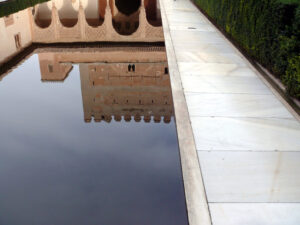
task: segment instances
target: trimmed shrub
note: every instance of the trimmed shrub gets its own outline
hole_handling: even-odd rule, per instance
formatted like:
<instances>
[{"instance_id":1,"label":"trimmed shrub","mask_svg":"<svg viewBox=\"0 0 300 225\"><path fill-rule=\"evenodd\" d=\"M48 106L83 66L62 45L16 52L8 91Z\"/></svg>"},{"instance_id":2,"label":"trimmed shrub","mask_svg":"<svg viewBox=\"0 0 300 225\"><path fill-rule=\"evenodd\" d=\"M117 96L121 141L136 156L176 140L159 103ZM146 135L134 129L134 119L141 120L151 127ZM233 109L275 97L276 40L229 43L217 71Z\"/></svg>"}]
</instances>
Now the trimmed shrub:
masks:
<instances>
[{"instance_id":1,"label":"trimmed shrub","mask_svg":"<svg viewBox=\"0 0 300 225\"><path fill-rule=\"evenodd\" d=\"M295 57L289 60L289 64L286 72L283 78L283 82L287 87L288 94L289 93L299 99L300 99L300 56L295 56Z\"/></svg>"},{"instance_id":2,"label":"trimmed shrub","mask_svg":"<svg viewBox=\"0 0 300 225\"><path fill-rule=\"evenodd\" d=\"M219 0L194 0L199 7L210 17L211 17L220 28L228 33L230 37L236 41L249 55L260 63L270 71L280 78L287 87L288 94L295 97L300 98L299 68L300 50L300 0Z\"/></svg>"},{"instance_id":3,"label":"trimmed shrub","mask_svg":"<svg viewBox=\"0 0 300 225\"><path fill-rule=\"evenodd\" d=\"M0 3L0 17L7 16L9 15L25 9L27 8L43 2L50 1L48 0L11 0L4 2Z\"/></svg>"}]
</instances>

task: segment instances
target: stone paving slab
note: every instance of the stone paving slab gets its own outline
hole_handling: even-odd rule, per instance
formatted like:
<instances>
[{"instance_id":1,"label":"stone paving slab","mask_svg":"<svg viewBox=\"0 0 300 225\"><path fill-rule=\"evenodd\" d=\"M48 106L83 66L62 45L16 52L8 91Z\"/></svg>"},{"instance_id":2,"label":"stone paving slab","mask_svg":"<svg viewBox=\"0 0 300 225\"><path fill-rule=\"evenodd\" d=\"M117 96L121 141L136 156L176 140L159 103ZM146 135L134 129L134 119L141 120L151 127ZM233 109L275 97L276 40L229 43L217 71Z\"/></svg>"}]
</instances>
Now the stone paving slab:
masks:
<instances>
[{"instance_id":1,"label":"stone paving slab","mask_svg":"<svg viewBox=\"0 0 300 225\"><path fill-rule=\"evenodd\" d=\"M190 93L188 92L197 93L213 93L234 94L271 94L270 90L264 85L258 77L249 77L227 76L212 76L200 75L196 76L192 75L193 76L182 76L182 82L185 93Z\"/></svg>"},{"instance_id":2,"label":"stone paving slab","mask_svg":"<svg viewBox=\"0 0 300 225\"><path fill-rule=\"evenodd\" d=\"M245 118L249 117L262 118L286 118L293 119L293 117L285 107L271 95L243 94L222 94L190 93L186 93L186 99L189 111L191 117L195 116L206 117L230 117Z\"/></svg>"},{"instance_id":3,"label":"stone paving slab","mask_svg":"<svg viewBox=\"0 0 300 225\"><path fill-rule=\"evenodd\" d=\"M228 64L236 64L240 66L244 66L246 65L244 61L234 53L227 53L225 52L217 53L211 49L210 52L198 51L181 51L177 56L178 61L181 62L186 62L190 63L191 62L202 63L206 64L207 63ZM193 66L197 66L197 63L196 65Z\"/></svg>"},{"instance_id":4,"label":"stone paving slab","mask_svg":"<svg viewBox=\"0 0 300 225\"><path fill-rule=\"evenodd\" d=\"M191 119L193 130L196 142L196 146L197 150L220 151L300 151L300 142L299 144L300 136L300 123L294 119L276 118L261 118L249 117L245 118L227 117L192 117ZM299 168L300 166L300 157L299 159Z\"/></svg>"},{"instance_id":5,"label":"stone paving slab","mask_svg":"<svg viewBox=\"0 0 300 225\"><path fill-rule=\"evenodd\" d=\"M174 54L168 54L168 61L172 63L170 67L171 80L182 81L182 89L184 93L199 159L203 182L208 200L211 218L214 225L250 225L281 224L296 225L300 224L300 218L299 214L300 202L300 123L287 105L237 49L227 40L189 0L161 0L163 19L165 35L167 52L171 49ZM181 120L180 113L176 113L176 121ZM201 218L202 208L199 213L192 213ZM173 72L181 76L173 78ZM180 111L175 104L175 113ZM198 225L203 224L200 219Z\"/></svg>"},{"instance_id":6,"label":"stone paving slab","mask_svg":"<svg viewBox=\"0 0 300 225\"><path fill-rule=\"evenodd\" d=\"M208 199L210 203L276 203L300 203L300 188L299 190L300 180L299 178L300 170L299 162L300 158L300 152L243 152L225 151L219 152L213 151L209 152L205 151L200 151L198 155L200 160Z\"/></svg>"},{"instance_id":7,"label":"stone paving slab","mask_svg":"<svg viewBox=\"0 0 300 225\"><path fill-rule=\"evenodd\" d=\"M274 203L263 204L257 203L259 204L222 204L218 203L216 204L209 204L213 220L213 225L295 225L299 224L300 218L300 213L299 215L300 208L300 204L272 204Z\"/></svg>"},{"instance_id":8,"label":"stone paving slab","mask_svg":"<svg viewBox=\"0 0 300 225\"><path fill-rule=\"evenodd\" d=\"M239 76L256 77L256 76L248 66L241 66L237 64L231 63L212 63L186 62L178 62L179 68L181 72L181 76L190 75L213 75L225 77L231 76Z\"/></svg>"}]
</instances>

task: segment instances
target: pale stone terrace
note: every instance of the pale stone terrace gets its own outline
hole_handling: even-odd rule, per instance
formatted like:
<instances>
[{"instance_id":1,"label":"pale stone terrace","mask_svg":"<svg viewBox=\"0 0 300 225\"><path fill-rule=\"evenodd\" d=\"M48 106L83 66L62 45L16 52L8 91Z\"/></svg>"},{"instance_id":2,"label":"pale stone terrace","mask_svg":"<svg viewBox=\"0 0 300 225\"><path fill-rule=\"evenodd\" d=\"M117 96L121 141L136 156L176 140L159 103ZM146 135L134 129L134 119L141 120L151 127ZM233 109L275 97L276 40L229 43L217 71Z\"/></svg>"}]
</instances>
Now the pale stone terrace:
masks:
<instances>
[{"instance_id":1,"label":"pale stone terrace","mask_svg":"<svg viewBox=\"0 0 300 225\"><path fill-rule=\"evenodd\" d=\"M176 82L181 82L188 110L203 179L203 186L206 196L191 200L189 196L194 196L192 188L186 191L190 225L212 224L219 225L300 225L300 124L298 118L294 113L247 60L209 21L189 0L161 0L162 16L172 83L173 97L177 95ZM176 119L178 124L181 111L174 97ZM206 198L211 222L205 216L205 202ZM192 201L200 202L204 207L200 207ZM187 160L183 158L183 172L185 175L184 166ZM184 177L186 185L192 183ZM180 74L179 79L175 78L176 73ZM182 129L179 121L178 129ZM180 130L178 130L180 142Z\"/></svg>"}]
</instances>

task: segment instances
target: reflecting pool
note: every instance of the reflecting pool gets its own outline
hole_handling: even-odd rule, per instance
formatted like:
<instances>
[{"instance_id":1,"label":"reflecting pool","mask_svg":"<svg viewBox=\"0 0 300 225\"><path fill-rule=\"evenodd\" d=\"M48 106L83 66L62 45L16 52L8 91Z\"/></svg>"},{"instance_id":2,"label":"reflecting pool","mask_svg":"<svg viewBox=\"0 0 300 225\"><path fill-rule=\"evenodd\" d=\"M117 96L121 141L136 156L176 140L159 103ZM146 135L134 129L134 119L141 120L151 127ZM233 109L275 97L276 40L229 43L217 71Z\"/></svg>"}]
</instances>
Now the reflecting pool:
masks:
<instances>
[{"instance_id":1,"label":"reflecting pool","mask_svg":"<svg viewBox=\"0 0 300 225\"><path fill-rule=\"evenodd\" d=\"M7 225L138 225L188 225L187 217L172 99L168 70L164 49L137 50L117 48L95 49L45 49L37 50L15 69L9 73L2 75L0 86L0 225Z\"/></svg>"}]
</instances>

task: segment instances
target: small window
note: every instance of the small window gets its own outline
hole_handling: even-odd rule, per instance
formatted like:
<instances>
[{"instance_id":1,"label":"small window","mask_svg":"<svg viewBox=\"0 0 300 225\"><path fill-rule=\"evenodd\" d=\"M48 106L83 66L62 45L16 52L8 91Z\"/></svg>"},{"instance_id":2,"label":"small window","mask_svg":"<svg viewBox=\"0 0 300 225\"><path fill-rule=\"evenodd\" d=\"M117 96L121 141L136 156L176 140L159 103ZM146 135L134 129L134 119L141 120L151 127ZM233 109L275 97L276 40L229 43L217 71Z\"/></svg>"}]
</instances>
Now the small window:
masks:
<instances>
[{"instance_id":1,"label":"small window","mask_svg":"<svg viewBox=\"0 0 300 225\"><path fill-rule=\"evenodd\" d=\"M132 71L135 72L135 65L133 63L132 67Z\"/></svg>"},{"instance_id":2,"label":"small window","mask_svg":"<svg viewBox=\"0 0 300 225\"><path fill-rule=\"evenodd\" d=\"M168 74L169 73L168 68L169 67L165 67L165 74Z\"/></svg>"},{"instance_id":3,"label":"small window","mask_svg":"<svg viewBox=\"0 0 300 225\"><path fill-rule=\"evenodd\" d=\"M132 67L129 63L128 68L129 73L130 72Z\"/></svg>"},{"instance_id":4,"label":"small window","mask_svg":"<svg viewBox=\"0 0 300 225\"><path fill-rule=\"evenodd\" d=\"M16 48L19 49L21 48L21 40L20 33L19 33L14 36Z\"/></svg>"},{"instance_id":5,"label":"small window","mask_svg":"<svg viewBox=\"0 0 300 225\"><path fill-rule=\"evenodd\" d=\"M51 73L53 73L53 65L48 65L48 71Z\"/></svg>"}]
</instances>

